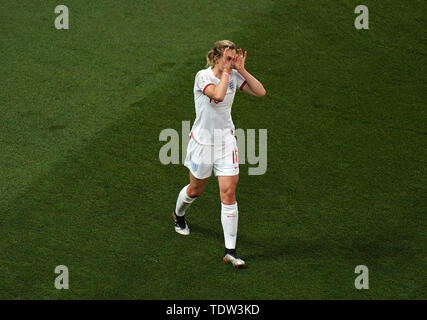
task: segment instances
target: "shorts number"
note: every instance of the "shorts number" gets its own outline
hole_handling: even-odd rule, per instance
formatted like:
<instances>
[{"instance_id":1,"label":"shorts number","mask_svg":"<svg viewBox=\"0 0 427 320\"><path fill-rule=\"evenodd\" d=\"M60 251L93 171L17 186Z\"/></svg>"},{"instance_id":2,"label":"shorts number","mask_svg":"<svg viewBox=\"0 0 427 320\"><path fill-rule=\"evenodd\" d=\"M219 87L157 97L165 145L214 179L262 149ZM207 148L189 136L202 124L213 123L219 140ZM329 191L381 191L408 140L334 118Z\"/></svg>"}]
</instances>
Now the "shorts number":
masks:
<instances>
[{"instance_id":1,"label":"shorts number","mask_svg":"<svg viewBox=\"0 0 427 320\"><path fill-rule=\"evenodd\" d=\"M238 163L238 150L236 150L238 149L234 150L232 154L233 164Z\"/></svg>"}]
</instances>

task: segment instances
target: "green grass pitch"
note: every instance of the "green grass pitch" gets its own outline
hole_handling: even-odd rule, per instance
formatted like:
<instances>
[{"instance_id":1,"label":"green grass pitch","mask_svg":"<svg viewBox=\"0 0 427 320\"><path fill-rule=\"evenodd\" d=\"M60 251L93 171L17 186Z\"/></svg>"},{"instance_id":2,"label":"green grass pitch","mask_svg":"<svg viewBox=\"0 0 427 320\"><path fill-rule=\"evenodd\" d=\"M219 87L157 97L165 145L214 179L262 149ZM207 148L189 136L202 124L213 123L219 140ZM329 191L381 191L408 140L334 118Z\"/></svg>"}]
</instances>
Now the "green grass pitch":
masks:
<instances>
[{"instance_id":1,"label":"green grass pitch","mask_svg":"<svg viewBox=\"0 0 427 320\"><path fill-rule=\"evenodd\" d=\"M369 30L355 30L355 8L360 1L317 0L204 2L176 0L136 1L2 1L0 13L0 299L426 299L427 231L427 149L425 1L366 0L362 3L369 8ZM193 87L195 72L205 67L205 53L220 39L229 39L248 52L246 68L264 84L268 95L261 100L237 92L232 115L237 129L268 129L268 171L262 176L248 176L249 165L241 165L237 199L239 206L238 254L248 262L248 268L237 271L222 262L223 244L217 179L211 176L205 194L192 205L187 214L192 234L186 238L174 233L171 214L179 191L188 181L188 170L182 165L161 165L159 133L168 127L181 131L181 121L194 121ZM59 4L68 5L70 30L56 30L54 8ZM70 290L57 290L54 286L56 265L68 266ZM369 267L369 290L356 290L354 285L356 265Z\"/></svg>"}]
</instances>

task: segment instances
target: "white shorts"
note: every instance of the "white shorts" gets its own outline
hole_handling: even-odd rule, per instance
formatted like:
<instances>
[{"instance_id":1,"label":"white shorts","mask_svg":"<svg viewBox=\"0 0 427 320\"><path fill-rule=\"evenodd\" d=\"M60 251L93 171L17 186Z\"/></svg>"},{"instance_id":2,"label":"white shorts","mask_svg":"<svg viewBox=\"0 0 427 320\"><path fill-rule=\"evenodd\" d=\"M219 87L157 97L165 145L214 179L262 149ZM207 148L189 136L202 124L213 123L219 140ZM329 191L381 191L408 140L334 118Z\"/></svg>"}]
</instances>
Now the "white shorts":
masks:
<instances>
[{"instance_id":1,"label":"white shorts","mask_svg":"<svg viewBox=\"0 0 427 320\"><path fill-rule=\"evenodd\" d=\"M221 145L213 146L199 144L195 139L191 138L188 144L187 153L184 164L197 179L204 179L210 177L213 169L215 176L234 176L239 174L238 150L237 143L235 138L229 143Z\"/></svg>"}]
</instances>

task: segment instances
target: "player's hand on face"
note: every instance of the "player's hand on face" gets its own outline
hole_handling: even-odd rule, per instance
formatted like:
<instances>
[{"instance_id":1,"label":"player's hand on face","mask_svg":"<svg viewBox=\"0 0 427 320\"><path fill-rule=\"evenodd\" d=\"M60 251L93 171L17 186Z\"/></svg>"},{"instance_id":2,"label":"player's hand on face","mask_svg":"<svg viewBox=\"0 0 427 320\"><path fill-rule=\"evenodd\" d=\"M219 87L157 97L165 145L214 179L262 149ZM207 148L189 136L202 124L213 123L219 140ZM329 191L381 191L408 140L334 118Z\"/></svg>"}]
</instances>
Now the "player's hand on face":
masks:
<instances>
[{"instance_id":1,"label":"player's hand on face","mask_svg":"<svg viewBox=\"0 0 427 320\"><path fill-rule=\"evenodd\" d=\"M247 54L247 51L245 51L244 56L242 49L239 49L233 60L233 64L235 69L239 71L239 70L243 70L245 66L245 62Z\"/></svg>"}]
</instances>

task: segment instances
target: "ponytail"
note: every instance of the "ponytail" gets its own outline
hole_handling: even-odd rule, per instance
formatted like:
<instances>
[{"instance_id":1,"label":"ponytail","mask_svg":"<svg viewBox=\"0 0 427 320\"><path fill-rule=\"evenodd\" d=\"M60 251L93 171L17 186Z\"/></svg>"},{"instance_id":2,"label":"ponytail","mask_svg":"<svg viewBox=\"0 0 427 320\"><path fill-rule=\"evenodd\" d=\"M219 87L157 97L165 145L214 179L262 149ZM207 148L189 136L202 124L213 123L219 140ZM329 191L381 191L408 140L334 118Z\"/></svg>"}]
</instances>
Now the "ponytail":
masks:
<instances>
[{"instance_id":1,"label":"ponytail","mask_svg":"<svg viewBox=\"0 0 427 320\"><path fill-rule=\"evenodd\" d=\"M206 67L213 66L215 65L214 58L214 51L213 49L211 50L207 53L206 59L207 63L206 62Z\"/></svg>"}]
</instances>

